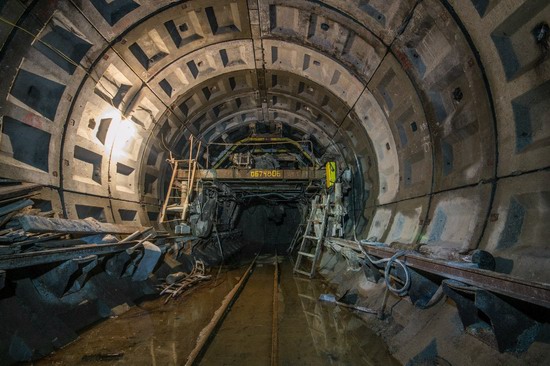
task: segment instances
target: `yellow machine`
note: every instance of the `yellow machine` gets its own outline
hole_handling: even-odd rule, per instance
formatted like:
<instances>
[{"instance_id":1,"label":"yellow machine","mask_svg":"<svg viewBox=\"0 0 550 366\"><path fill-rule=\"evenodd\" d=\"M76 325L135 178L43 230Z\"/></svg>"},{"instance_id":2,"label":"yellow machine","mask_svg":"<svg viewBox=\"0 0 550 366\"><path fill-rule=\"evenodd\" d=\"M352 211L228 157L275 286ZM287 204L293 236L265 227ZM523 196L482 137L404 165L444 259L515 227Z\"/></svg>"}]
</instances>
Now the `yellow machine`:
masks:
<instances>
[{"instance_id":1,"label":"yellow machine","mask_svg":"<svg viewBox=\"0 0 550 366\"><path fill-rule=\"evenodd\" d=\"M336 184L337 176L336 162L327 162L326 165L326 187L329 188L334 185L335 182Z\"/></svg>"}]
</instances>

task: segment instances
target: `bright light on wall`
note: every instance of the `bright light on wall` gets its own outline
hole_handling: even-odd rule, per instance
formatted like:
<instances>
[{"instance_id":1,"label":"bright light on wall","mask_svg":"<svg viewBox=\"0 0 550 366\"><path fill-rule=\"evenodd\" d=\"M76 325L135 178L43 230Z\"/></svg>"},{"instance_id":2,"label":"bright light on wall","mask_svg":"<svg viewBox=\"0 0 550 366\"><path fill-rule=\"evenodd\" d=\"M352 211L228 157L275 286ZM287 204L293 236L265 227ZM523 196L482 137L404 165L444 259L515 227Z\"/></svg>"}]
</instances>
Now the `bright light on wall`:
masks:
<instances>
[{"instance_id":1,"label":"bright light on wall","mask_svg":"<svg viewBox=\"0 0 550 366\"><path fill-rule=\"evenodd\" d=\"M113 146L112 155L113 158L117 159L126 155L131 149L135 141L135 138L137 134L137 130L135 124L129 120L125 119L120 121L112 127L114 128L113 132L115 137L115 139Z\"/></svg>"},{"instance_id":2,"label":"bright light on wall","mask_svg":"<svg viewBox=\"0 0 550 366\"><path fill-rule=\"evenodd\" d=\"M122 157L126 157L133 147L137 133L136 125L130 120L124 118L119 110L113 107L109 107L100 115L99 119L103 121L110 120L107 137L105 143L106 152L112 145L112 158L118 160Z\"/></svg>"}]
</instances>

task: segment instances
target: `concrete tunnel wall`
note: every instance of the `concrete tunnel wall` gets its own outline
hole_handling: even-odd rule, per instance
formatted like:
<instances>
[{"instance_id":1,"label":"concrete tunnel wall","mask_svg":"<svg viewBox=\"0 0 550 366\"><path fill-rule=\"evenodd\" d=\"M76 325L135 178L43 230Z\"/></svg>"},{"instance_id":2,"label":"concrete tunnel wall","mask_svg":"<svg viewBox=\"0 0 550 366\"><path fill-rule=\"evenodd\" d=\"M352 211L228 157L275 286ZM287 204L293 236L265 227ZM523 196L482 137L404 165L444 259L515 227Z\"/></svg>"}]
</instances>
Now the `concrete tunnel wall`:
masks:
<instances>
[{"instance_id":1,"label":"concrete tunnel wall","mask_svg":"<svg viewBox=\"0 0 550 366\"><path fill-rule=\"evenodd\" d=\"M340 157L341 163L350 165L361 182L356 196L360 217L357 236L387 242L423 243L434 250L484 248L498 258L497 269L536 281L550 282L550 270L545 265L548 255L550 136L550 67L547 38L538 44L534 35L540 24L550 23L550 4L544 0L461 0L387 1L383 0L315 1L257 0L200 1L74 0L42 1L9 0L0 2L0 71L1 115L0 176L46 184L40 199L70 218L94 217L107 221L148 225L156 221L168 171L166 148L183 153L190 133L206 141L235 141L243 137L250 122L281 121L290 137L312 136L323 151Z\"/></svg>"}]
</instances>

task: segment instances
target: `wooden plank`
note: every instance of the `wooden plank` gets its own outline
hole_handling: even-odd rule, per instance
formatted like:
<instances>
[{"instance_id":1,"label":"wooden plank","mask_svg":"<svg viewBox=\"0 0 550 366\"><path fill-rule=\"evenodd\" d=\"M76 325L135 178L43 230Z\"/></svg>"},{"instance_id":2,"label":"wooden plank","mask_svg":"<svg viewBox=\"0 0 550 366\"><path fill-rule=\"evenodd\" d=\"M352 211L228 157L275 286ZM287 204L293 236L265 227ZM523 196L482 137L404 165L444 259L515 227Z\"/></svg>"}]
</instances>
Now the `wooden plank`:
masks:
<instances>
[{"instance_id":1,"label":"wooden plank","mask_svg":"<svg viewBox=\"0 0 550 366\"><path fill-rule=\"evenodd\" d=\"M40 233L44 233L48 232L53 233L84 234L96 233L123 234L131 234L144 228L140 226L121 225L119 224L101 223L94 219L76 220L50 218L28 215L23 215L18 219L24 230L28 232Z\"/></svg>"},{"instance_id":2,"label":"wooden plank","mask_svg":"<svg viewBox=\"0 0 550 366\"><path fill-rule=\"evenodd\" d=\"M215 332L220 327L222 322L234 303L235 303L242 290L246 284L255 266L256 261L259 255L259 252L233 289L227 294L222 302L221 306L217 309L208 325L205 326L201 331L197 339L196 345L188 357L185 366L190 366L197 365L209 344L212 340Z\"/></svg>"},{"instance_id":3,"label":"wooden plank","mask_svg":"<svg viewBox=\"0 0 550 366\"><path fill-rule=\"evenodd\" d=\"M28 194L30 192L35 191L41 189L42 185L31 183L23 183L16 185L0 186L0 200L2 200L20 196Z\"/></svg>"},{"instance_id":4,"label":"wooden plank","mask_svg":"<svg viewBox=\"0 0 550 366\"><path fill-rule=\"evenodd\" d=\"M36 243L37 247L46 249L49 248L55 248L72 247L78 245L86 245L88 244L84 241L79 239L67 239L63 240L53 240Z\"/></svg>"},{"instance_id":5,"label":"wooden plank","mask_svg":"<svg viewBox=\"0 0 550 366\"><path fill-rule=\"evenodd\" d=\"M57 233L53 234L47 233L45 234L41 234L36 236L31 239L26 240L17 242L17 245L22 246L32 245L38 243L47 241L52 239L56 239L64 235L63 233Z\"/></svg>"},{"instance_id":6,"label":"wooden plank","mask_svg":"<svg viewBox=\"0 0 550 366\"><path fill-rule=\"evenodd\" d=\"M131 247L135 243L129 242L125 243L80 245L75 247L63 248L58 248L54 249L0 256L0 270L5 270L28 267L50 263L61 262L91 255L105 255L120 252Z\"/></svg>"},{"instance_id":7,"label":"wooden plank","mask_svg":"<svg viewBox=\"0 0 550 366\"><path fill-rule=\"evenodd\" d=\"M119 242L119 243L123 243L129 241L131 241L142 235L146 233L152 229L152 227L147 227L140 230L136 231L130 235L120 241Z\"/></svg>"},{"instance_id":8,"label":"wooden plank","mask_svg":"<svg viewBox=\"0 0 550 366\"><path fill-rule=\"evenodd\" d=\"M0 228L2 228L5 224L9 222L16 213L17 212L12 212L7 215L3 216L5 217L0 218Z\"/></svg>"},{"instance_id":9,"label":"wooden plank","mask_svg":"<svg viewBox=\"0 0 550 366\"><path fill-rule=\"evenodd\" d=\"M23 230L20 229L9 232L8 234L0 236L0 243L12 243L18 241L24 240L28 237Z\"/></svg>"},{"instance_id":10,"label":"wooden plank","mask_svg":"<svg viewBox=\"0 0 550 366\"><path fill-rule=\"evenodd\" d=\"M7 205L2 207L0 207L0 216L2 216L8 214L12 212L17 211L29 206L31 206L35 203L31 200L27 199L23 200L21 200Z\"/></svg>"},{"instance_id":11,"label":"wooden plank","mask_svg":"<svg viewBox=\"0 0 550 366\"><path fill-rule=\"evenodd\" d=\"M35 196L39 194L39 192L32 192L30 193L25 195L13 197L11 198L0 200L0 206L3 206L16 201L26 198L30 198Z\"/></svg>"}]
</instances>

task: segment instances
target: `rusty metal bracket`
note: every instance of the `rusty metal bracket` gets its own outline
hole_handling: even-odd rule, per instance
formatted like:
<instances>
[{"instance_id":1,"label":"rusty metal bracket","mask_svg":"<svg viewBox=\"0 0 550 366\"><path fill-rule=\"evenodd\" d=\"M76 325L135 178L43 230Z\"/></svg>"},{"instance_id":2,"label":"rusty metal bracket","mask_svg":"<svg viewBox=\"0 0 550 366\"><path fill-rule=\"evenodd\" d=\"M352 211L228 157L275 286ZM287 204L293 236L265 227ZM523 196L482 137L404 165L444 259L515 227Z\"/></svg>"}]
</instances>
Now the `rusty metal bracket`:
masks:
<instances>
[{"instance_id":1,"label":"rusty metal bracket","mask_svg":"<svg viewBox=\"0 0 550 366\"><path fill-rule=\"evenodd\" d=\"M541 324L530 318L497 296L485 290L459 283L460 282L445 280L443 284L443 292L456 303L460 317L466 332L473 335L502 352L522 353L526 351L535 340L541 329Z\"/></svg>"},{"instance_id":2,"label":"rusty metal bracket","mask_svg":"<svg viewBox=\"0 0 550 366\"><path fill-rule=\"evenodd\" d=\"M426 277L420 274L419 272L409 268L409 275L411 280L410 285L408 292L410 298L412 303L417 307L423 309L427 308L434 304L434 300L437 295L439 285L435 283ZM398 276L403 279L404 275Z\"/></svg>"},{"instance_id":3,"label":"rusty metal bracket","mask_svg":"<svg viewBox=\"0 0 550 366\"><path fill-rule=\"evenodd\" d=\"M377 283L378 281L381 277L381 275L378 268L367 258L365 258L363 264L362 268L365 275L368 281L372 282Z\"/></svg>"}]
</instances>

